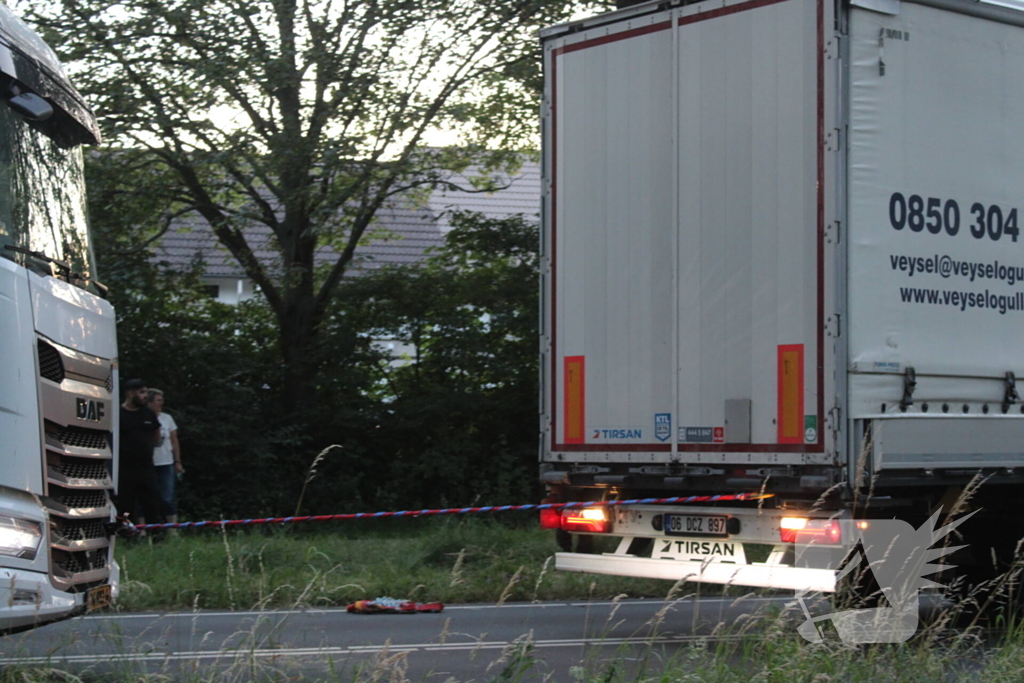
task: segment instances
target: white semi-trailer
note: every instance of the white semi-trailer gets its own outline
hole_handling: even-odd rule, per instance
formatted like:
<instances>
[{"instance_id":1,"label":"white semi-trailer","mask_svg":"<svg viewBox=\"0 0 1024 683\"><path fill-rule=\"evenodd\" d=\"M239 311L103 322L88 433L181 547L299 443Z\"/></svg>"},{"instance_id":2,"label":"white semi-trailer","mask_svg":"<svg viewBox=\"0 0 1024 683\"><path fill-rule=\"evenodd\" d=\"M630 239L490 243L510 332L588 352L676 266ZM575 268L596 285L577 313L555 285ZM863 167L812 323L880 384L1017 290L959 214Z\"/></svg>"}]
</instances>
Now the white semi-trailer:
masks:
<instances>
[{"instance_id":1,"label":"white semi-trailer","mask_svg":"<svg viewBox=\"0 0 1024 683\"><path fill-rule=\"evenodd\" d=\"M51 49L0 2L0 358L0 634L31 627L107 605L118 588L118 569L113 556L111 493L116 474L114 437L117 417L116 339L113 309L101 295L103 287L94 281L95 269L87 223L81 146L98 142L99 132L94 116L69 81Z\"/></svg>"},{"instance_id":2,"label":"white semi-trailer","mask_svg":"<svg viewBox=\"0 0 1024 683\"><path fill-rule=\"evenodd\" d=\"M544 31L543 372L541 478L554 502L746 492L773 494L757 502L696 506L649 506L547 515L544 522L563 531L559 569L749 585L834 590L835 571L792 563L794 544L811 541L843 547L843 524L888 517L920 525L935 511L948 508L980 472L981 487L966 509L979 511L959 529L970 548L955 559L969 573L1004 566L1024 531L1024 413L1016 380L1024 372L1024 11L966 0L768 0L680 2L648 2ZM622 537L614 553L587 553L594 534ZM773 546L766 562L747 560L750 543Z\"/></svg>"}]
</instances>

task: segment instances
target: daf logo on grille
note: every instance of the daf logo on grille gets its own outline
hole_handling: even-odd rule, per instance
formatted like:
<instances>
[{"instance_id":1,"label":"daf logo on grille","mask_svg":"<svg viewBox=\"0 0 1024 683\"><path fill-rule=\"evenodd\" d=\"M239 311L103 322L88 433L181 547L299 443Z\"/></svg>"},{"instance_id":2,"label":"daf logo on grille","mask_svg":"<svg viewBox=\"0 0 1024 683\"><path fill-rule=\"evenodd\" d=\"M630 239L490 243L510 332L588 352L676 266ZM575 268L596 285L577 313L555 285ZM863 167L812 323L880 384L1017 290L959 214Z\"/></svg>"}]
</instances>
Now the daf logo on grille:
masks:
<instances>
[{"instance_id":1,"label":"daf logo on grille","mask_svg":"<svg viewBox=\"0 0 1024 683\"><path fill-rule=\"evenodd\" d=\"M76 405L77 406L76 415L77 419L97 422L101 421L105 415L105 402L81 398L76 398Z\"/></svg>"}]
</instances>

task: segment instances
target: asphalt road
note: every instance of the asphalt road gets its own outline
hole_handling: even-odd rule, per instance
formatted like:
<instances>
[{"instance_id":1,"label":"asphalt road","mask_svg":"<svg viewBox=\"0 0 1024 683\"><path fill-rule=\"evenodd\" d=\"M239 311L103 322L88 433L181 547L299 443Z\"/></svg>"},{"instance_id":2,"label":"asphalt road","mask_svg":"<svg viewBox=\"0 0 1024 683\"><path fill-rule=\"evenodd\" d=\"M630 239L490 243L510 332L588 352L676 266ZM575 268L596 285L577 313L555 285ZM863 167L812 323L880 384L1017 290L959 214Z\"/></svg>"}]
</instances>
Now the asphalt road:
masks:
<instances>
[{"instance_id":1,"label":"asphalt road","mask_svg":"<svg viewBox=\"0 0 1024 683\"><path fill-rule=\"evenodd\" d=\"M752 614L783 609L792 598L689 598L678 601L645 600L449 606L440 614L380 615L347 614L343 609L249 612L198 612L106 614L82 617L0 639L0 666L23 665L52 667L77 673L160 673L175 679L214 676L219 680L251 680L282 675L313 678L332 672L380 671L386 681L394 670L416 681L486 681L498 678L504 670L521 675L513 680L571 681L570 667L598 668L602 660L615 659L627 666L659 668L663 660L683 648L707 640L719 624L739 625Z\"/></svg>"}]
</instances>

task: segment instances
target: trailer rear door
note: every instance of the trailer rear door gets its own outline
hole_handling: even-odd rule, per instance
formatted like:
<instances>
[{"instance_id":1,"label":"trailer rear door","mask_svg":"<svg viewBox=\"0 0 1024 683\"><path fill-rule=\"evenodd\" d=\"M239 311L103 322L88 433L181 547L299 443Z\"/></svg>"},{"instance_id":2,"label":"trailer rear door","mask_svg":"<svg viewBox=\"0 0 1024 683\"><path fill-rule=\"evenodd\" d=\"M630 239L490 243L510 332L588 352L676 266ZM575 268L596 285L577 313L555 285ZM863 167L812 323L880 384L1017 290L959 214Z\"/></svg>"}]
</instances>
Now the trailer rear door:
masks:
<instances>
[{"instance_id":1,"label":"trailer rear door","mask_svg":"<svg viewBox=\"0 0 1024 683\"><path fill-rule=\"evenodd\" d=\"M826 365L826 198L833 191L827 176L826 139L832 129L835 62L826 56L826 26L831 30L831 5L815 0L757 0L745 2L703 3L607 23L593 22L547 40L545 259L546 454L563 461L663 461L797 464L829 461L824 433Z\"/></svg>"}]
</instances>

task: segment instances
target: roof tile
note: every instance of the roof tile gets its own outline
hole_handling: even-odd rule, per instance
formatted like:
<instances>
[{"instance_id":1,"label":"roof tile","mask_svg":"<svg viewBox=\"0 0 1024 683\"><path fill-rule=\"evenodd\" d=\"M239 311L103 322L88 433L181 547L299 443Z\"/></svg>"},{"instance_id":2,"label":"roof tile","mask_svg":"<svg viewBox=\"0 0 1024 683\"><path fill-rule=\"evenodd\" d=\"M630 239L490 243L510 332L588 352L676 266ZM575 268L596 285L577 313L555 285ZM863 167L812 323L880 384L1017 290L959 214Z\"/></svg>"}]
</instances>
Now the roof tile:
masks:
<instances>
[{"instance_id":1,"label":"roof tile","mask_svg":"<svg viewBox=\"0 0 1024 683\"><path fill-rule=\"evenodd\" d=\"M442 189L436 190L422 207L403 204L401 196L378 212L375 223L368 232L369 239L358 250L353 272L381 266L413 263L423 258L427 249L442 244L444 236L452 227L449 221L451 211L476 211L494 219L520 214L534 217L539 215L541 181L539 165L528 161L516 176L507 179L507 186L492 193ZM200 259L204 263L207 277L245 277L244 271L228 250L220 245L208 223L197 215L188 215L174 222L170 231L157 242L152 260L171 270L184 270ZM244 231L257 259L271 267L278 262L278 254L272 246L273 236L269 226L254 224ZM325 245L318 250L314 259L317 265L332 263L337 252Z\"/></svg>"}]
</instances>

